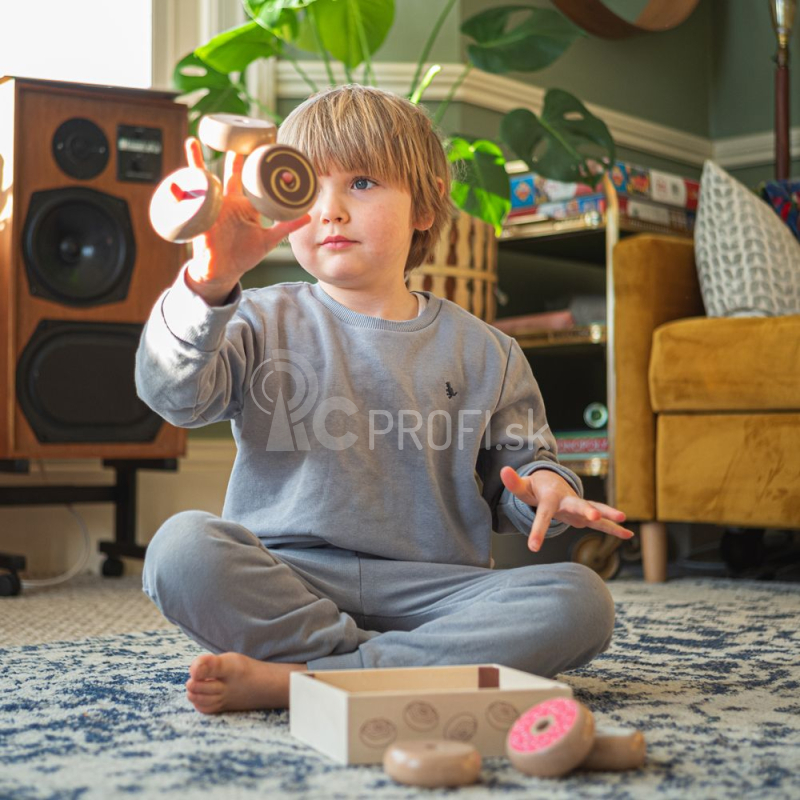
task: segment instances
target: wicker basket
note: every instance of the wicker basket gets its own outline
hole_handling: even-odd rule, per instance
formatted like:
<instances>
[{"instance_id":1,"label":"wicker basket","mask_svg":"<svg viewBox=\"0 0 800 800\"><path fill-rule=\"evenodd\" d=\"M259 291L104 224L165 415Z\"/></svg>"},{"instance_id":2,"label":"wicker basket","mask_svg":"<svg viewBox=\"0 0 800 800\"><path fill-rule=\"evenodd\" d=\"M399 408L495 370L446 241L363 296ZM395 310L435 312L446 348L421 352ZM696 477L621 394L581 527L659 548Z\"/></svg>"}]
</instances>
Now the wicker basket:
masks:
<instances>
[{"instance_id":1,"label":"wicker basket","mask_svg":"<svg viewBox=\"0 0 800 800\"><path fill-rule=\"evenodd\" d=\"M407 278L408 289L419 291L427 291L456 303L484 321L493 323L496 311L495 290L497 279L497 242L493 227L467 214L459 212L454 218L449 229L444 232L432 257L425 263L413 270Z\"/></svg>"}]
</instances>

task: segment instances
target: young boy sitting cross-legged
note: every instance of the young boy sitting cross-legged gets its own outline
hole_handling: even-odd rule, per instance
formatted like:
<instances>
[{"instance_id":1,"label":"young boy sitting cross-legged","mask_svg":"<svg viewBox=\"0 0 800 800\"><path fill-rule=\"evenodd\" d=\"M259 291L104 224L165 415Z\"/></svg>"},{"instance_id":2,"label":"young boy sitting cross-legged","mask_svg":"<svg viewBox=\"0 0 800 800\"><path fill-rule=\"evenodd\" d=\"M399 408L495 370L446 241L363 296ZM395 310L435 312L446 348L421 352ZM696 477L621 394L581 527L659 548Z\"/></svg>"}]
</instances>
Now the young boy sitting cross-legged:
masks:
<instances>
[{"instance_id":1,"label":"young boy sitting cross-legged","mask_svg":"<svg viewBox=\"0 0 800 800\"><path fill-rule=\"evenodd\" d=\"M497 662L548 677L584 664L609 645L614 621L614 603L598 575L572 562L492 570L491 531L512 528L528 535L531 550L572 524L629 539L622 513L601 503L584 501L579 478L558 463L537 384L516 341L432 292L409 292L405 276L426 260L451 218L449 163L425 110L385 91L353 85L322 91L295 109L280 128L280 140L304 151L319 174L319 192L308 216L265 229L241 190L242 156L226 163L224 205L215 226L193 241L194 256L154 308L139 345L136 377L140 396L169 422L190 428L229 419L238 449L221 518L202 511L184 511L163 524L146 551L143 588L168 618L210 652L191 663L187 698L202 712L287 706L290 671L436 665ZM238 280L288 235L296 260L317 282L293 282L242 292ZM203 166L199 142L187 141L190 163Z\"/></svg>"}]
</instances>

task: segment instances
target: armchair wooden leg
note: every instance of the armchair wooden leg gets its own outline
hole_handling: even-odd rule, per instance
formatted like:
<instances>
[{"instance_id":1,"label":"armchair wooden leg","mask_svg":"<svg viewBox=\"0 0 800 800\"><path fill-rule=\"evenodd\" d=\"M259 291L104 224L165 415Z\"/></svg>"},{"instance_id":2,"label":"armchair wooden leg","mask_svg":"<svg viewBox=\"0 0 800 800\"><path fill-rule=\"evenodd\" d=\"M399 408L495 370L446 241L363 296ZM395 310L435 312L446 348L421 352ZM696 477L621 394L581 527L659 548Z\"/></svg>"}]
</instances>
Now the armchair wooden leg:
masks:
<instances>
[{"instance_id":1,"label":"armchair wooden leg","mask_svg":"<svg viewBox=\"0 0 800 800\"><path fill-rule=\"evenodd\" d=\"M667 535L666 524L659 522L643 522L640 526L642 557L645 582L665 582L667 575Z\"/></svg>"}]
</instances>

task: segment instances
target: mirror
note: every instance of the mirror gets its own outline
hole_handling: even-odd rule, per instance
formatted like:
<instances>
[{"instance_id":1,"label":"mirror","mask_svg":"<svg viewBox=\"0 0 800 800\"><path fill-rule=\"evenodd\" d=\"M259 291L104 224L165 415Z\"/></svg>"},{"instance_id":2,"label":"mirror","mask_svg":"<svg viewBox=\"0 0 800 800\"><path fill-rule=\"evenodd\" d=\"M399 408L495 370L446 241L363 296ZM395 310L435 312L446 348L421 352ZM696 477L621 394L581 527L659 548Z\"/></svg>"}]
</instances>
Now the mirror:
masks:
<instances>
[{"instance_id":1,"label":"mirror","mask_svg":"<svg viewBox=\"0 0 800 800\"><path fill-rule=\"evenodd\" d=\"M567 17L590 34L604 38L613 39L625 38L640 33L665 31L675 27L684 21L694 10L700 0L553 0L554 5Z\"/></svg>"}]
</instances>

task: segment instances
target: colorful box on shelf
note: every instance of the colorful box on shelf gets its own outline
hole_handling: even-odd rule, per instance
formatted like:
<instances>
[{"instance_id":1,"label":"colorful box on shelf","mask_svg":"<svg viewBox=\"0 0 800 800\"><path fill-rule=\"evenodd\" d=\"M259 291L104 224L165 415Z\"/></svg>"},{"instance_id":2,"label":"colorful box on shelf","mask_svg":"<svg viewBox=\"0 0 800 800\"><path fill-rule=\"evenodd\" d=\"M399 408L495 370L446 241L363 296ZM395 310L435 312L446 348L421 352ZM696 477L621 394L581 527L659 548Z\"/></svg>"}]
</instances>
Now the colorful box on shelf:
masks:
<instances>
[{"instance_id":1,"label":"colorful box on shelf","mask_svg":"<svg viewBox=\"0 0 800 800\"><path fill-rule=\"evenodd\" d=\"M561 220L593 213L602 214L607 210L608 202L604 194L593 194L573 198L569 200L544 203L534 208L528 213L509 214L506 225L514 225L549 219ZM621 214L630 218L678 231L689 233L693 231L696 217L696 212L634 199L619 194L619 209Z\"/></svg>"},{"instance_id":2,"label":"colorful box on shelf","mask_svg":"<svg viewBox=\"0 0 800 800\"><path fill-rule=\"evenodd\" d=\"M608 433L606 428L594 431L583 431L555 432L559 458L570 456L584 457L589 456L599 456L608 453Z\"/></svg>"},{"instance_id":3,"label":"colorful box on shelf","mask_svg":"<svg viewBox=\"0 0 800 800\"><path fill-rule=\"evenodd\" d=\"M696 211L698 202L699 182L685 177L616 160L609 172L609 176L618 193L633 199L642 199L691 211ZM588 184L559 182L544 178L536 173L530 172L510 175L511 193L511 215L530 213L543 204L564 202L578 197L597 194L600 187L592 187Z\"/></svg>"},{"instance_id":4,"label":"colorful box on shelf","mask_svg":"<svg viewBox=\"0 0 800 800\"><path fill-rule=\"evenodd\" d=\"M448 739L472 743L484 757L505 755L505 739L512 724L529 707L552 697L572 697L572 689L565 684L496 664L464 666L343 670L292 673L290 679L290 734L342 764L381 764L385 749L395 740Z\"/></svg>"}]
</instances>

